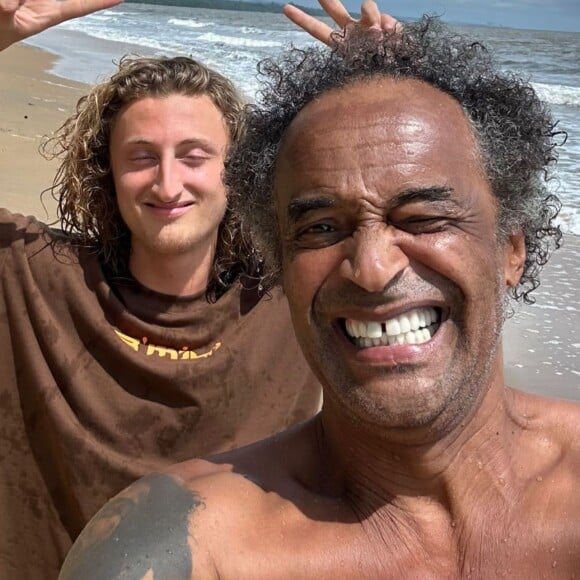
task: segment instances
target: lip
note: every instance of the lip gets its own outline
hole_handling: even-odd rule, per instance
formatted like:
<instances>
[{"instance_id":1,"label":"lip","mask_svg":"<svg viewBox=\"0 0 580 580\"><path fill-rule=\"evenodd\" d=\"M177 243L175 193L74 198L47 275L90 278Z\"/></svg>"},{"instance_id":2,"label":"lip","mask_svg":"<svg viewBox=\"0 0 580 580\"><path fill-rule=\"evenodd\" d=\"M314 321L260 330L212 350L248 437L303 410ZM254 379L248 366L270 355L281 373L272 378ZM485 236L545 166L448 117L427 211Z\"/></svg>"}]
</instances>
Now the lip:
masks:
<instances>
[{"instance_id":1,"label":"lip","mask_svg":"<svg viewBox=\"0 0 580 580\"><path fill-rule=\"evenodd\" d=\"M188 203L174 204L168 204L164 205L151 203L145 203L144 206L148 212L157 217L164 219L174 219L180 217L186 213L195 205L194 202L186 202Z\"/></svg>"}]
</instances>

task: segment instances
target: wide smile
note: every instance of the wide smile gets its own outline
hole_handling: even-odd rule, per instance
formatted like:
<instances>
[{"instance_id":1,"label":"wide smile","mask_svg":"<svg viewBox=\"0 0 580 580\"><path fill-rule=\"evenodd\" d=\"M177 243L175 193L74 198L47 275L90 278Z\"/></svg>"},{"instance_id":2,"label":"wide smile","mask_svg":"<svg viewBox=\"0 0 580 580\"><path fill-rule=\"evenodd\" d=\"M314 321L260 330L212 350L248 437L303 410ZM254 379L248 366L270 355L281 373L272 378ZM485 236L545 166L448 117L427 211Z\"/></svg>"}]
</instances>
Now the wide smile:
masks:
<instances>
[{"instance_id":1,"label":"wide smile","mask_svg":"<svg viewBox=\"0 0 580 580\"><path fill-rule=\"evenodd\" d=\"M365 321L348 318L341 319L340 324L349 341L358 348L366 348L382 346L407 345L419 345L430 341L439 328L442 318L442 310L437 307L416 307L391 318L381 321Z\"/></svg>"}]
</instances>

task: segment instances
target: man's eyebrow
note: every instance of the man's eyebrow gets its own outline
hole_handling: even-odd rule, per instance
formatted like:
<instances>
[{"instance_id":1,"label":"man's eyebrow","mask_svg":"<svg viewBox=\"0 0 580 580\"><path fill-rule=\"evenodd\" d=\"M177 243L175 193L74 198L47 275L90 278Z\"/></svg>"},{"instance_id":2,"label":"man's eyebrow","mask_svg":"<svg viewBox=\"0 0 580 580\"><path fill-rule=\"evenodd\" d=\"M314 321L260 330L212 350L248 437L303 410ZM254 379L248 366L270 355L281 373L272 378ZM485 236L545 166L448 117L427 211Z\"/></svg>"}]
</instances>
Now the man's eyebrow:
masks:
<instances>
[{"instance_id":1,"label":"man's eyebrow","mask_svg":"<svg viewBox=\"0 0 580 580\"><path fill-rule=\"evenodd\" d=\"M298 198L290 201L287 210L287 214L289 222L296 222L305 214L311 211L328 208L336 205L337 201L334 197L323 196L318 197Z\"/></svg>"},{"instance_id":2,"label":"man's eyebrow","mask_svg":"<svg viewBox=\"0 0 580 580\"><path fill-rule=\"evenodd\" d=\"M443 186L428 186L430 187L411 188L398 193L392 200L393 207L396 207L410 203L427 202L434 203L444 201L453 201L454 188Z\"/></svg>"},{"instance_id":3,"label":"man's eyebrow","mask_svg":"<svg viewBox=\"0 0 580 580\"><path fill-rule=\"evenodd\" d=\"M428 186L430 187L410 188L399 193L391 200L393 207L396 207L410 203L425 202L437 202L453 200L454 188L445 186ZM288 220L291 222L299 220L306 213L320 209L325 209L337 205L337 199L329 196L319 196L317 197L296 198L290 201L287 210Z\"/></svg>"}]
</instances>

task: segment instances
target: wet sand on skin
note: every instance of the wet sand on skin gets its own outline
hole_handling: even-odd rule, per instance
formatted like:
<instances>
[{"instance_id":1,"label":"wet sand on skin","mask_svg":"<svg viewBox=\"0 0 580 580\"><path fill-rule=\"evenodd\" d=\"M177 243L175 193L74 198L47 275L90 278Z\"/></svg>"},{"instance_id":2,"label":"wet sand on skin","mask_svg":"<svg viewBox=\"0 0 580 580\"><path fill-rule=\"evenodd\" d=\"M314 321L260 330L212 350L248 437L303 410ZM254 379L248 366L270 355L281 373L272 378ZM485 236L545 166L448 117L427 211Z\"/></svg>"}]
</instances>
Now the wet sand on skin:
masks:
<instances>
[{"instance_id":1,"label":"wet sand on skin","mask_svg":"<svg viewBox=\"0 0 580 580\"><path fill-rule=\"evenodd\" d=\"M43 136L58 128L73 110L76 102L86 92L86 85L47 74L54 59L49 54L31 46L19 45L0 53L0 166L0 205L18 213L36 216L45 222L56 218L56 204L48 194L43 197L44 206L40 198L40 192L51 184L58 164L44 160L37 150ZM504 348L507 385L537 393L580 401L580 236L566 236L564 246L554 256L542 274L542 285L536 293L537 301L535 305L521 307L516 315L506 323L504 334Z\"/></svg>"}]
</instances>

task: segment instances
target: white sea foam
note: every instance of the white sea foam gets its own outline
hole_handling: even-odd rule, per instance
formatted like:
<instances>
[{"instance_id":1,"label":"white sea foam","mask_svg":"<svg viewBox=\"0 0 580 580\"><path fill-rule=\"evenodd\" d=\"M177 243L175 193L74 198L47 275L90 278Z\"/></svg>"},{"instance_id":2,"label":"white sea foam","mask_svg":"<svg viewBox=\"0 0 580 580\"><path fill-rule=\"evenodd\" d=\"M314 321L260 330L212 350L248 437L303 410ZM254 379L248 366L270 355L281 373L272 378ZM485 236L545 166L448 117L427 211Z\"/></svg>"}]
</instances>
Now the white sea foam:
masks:
<instances>
[{"instance_id":1,"label":"white sea foam","mask_svg":"<svg viewBox=\"0 0 580 580\"><path fill-rule=\"evenodd\" d=\"M560 226L563 232L578 235L580 235L580 211L571 209L563 208L559 216L558 217L557 222Z\"/></svg>"},{"instance_id":2,"label":"white sea foam","mask_svg":"<svg viewBox=\"0 0 580 580\"><path fill-rule=\"evenodd\" d=\"M92 14L87 16L87 18L91 18L91 19L99 21L104 22L112 20L116 18L116 15L112 15L100 14L96 13L98 14Z\"/></svg>"},{"instance_id":3,"label":"white sea foam","mask_svg":"<svg viewBox=\"0 0 580 580\"><path fill-rule=\"evenodd\" d=\"M541 99L551 104L580 107L580 87L576 87L563 85L556 85L540 83L532 83L532 85Z\"/></svg>"},{"instance_id":4,"label":"white sea foam","mask_svg":"<svg viewBox=\"0 0 580 580\"><path fill-rule=\"evenodd\" d=\"M92 37L97 39L122 43L126 45L131 45L144 47L161 51L174 50L179 47L174 43L168 42L161 37L157 38L150 35L144 37L136 31L135 32L126 28L117 29L109 28L96 28L88 31L86 25L79 24L79 21L71 21L63 24L67 29L87 33Z\"/></svg>"},{"instance_id":5,"label":"white sea foam","mask_svg":"<svg viewBox=\"0 0 580 580\"><path fill-rule=\"evenodd\" d=\"M246 26L243 26L239 28L239 32L243 34L251 34L256 35L263 34L263 30L258 28Z\"/></svg>"},{"instance_id":6,"label":"white sea foam","mask_svg":"<svg viewBox=\"0 0 580 580\"><path fill-rule=\"evenodd\" d=\"M188 28L203 28L215 25L213 22L200 22L196 20L192 19L188 19L170 18L167 22L171 25L180 26Z\"/></svg>"},{"instance_id":7,"label":"white sea foam","mask_svg":"<svg viewBox=\"0 0 580 580\"><path fill-rule=\"evenodd\" d=\"M213 33L206 33L199 36L197 39L211 43L222 44L240 47L252 47L256 48L277 47L282 47L283 45L281 42L273 41L258 40L249 38L243 38L221 35Z\"/></svg>"}]
</instances>

